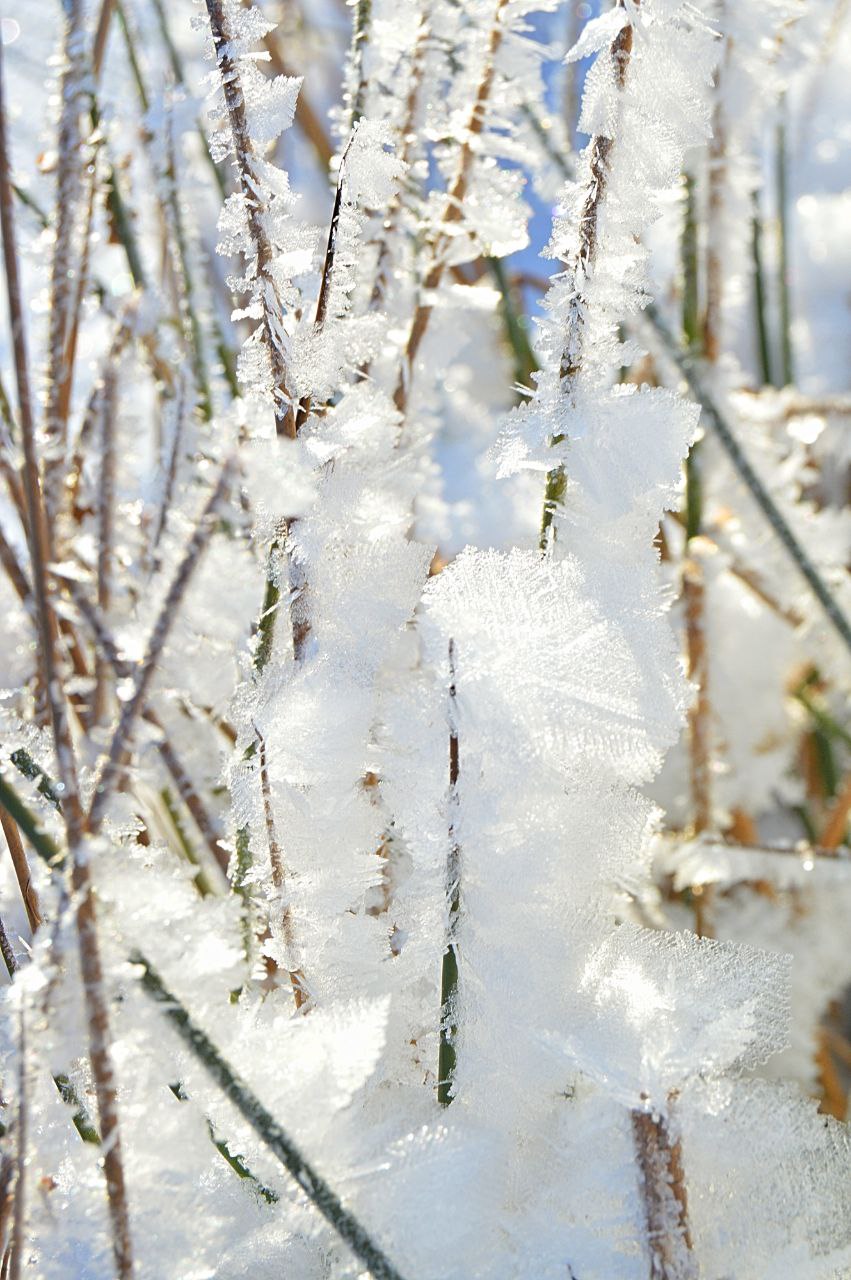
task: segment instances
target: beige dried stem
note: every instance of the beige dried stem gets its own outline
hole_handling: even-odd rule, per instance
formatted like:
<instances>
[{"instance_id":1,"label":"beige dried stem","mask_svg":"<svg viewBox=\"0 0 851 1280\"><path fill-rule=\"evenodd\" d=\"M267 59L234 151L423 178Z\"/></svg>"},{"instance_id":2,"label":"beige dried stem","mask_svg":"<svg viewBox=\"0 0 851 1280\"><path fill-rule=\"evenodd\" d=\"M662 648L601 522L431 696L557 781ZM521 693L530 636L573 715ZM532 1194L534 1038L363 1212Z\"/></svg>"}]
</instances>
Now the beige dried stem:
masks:
<instances>
[{"instance_id":1,"label":"beige dried stem","mask_svg":"<svg viewBox=\"0 0 851 1280\"><path fill-rule=\"evenodd\" d=\"M116 1270L119 1280L130 1280L133 1274L133 1260L117 1104L117 1091L111 1055L108 1009L98 940L96 907L83 831L83 819L71 733L58 660L58 630L48 588L49 537L42 496L35 442L35 428L14 223L13 194L6 116L2 52L0 48L0 217L24 459L23 478L27 515L27 531L43 681L50 713L59 778L63 788L63 815L72 867L72 886L76 901L76 918L88 1029L89 1051L103 1137L103 1162L110 1214Z\"/></svg>"}]
</instances>

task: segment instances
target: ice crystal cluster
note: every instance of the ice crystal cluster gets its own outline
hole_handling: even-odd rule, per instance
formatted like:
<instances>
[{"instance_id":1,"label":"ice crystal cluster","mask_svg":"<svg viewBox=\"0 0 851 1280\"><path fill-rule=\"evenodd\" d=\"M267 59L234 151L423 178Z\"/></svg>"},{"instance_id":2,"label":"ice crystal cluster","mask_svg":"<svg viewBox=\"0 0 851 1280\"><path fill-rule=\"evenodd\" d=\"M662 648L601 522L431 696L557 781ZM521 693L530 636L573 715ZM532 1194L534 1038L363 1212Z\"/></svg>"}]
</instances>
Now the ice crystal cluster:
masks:
<instances>
[{"instance_id":1,"label":"ice crystal cluster","mask_svg":"<svg viewBox=\"0 0 851 1280\"><path fill-rule=\"evenodd\" d=\"M851 22L841 1L354 0L351 6L64 0L58 25L11 10L0 27L0 205L9 324L0 342L0 636L0 947L7 972L0 1043L0 1277L52 1280L344 1280L792 1280L851 1278L851 1147L847 1133L851 774L848 369L820 352L823 299L851 289L848 249L831 229L851 159L835 119L847 102ZM833 330L847 345L849 317L833 302ZM836 281L814 280L829 249Z\"/></svg>"}]
</instances>

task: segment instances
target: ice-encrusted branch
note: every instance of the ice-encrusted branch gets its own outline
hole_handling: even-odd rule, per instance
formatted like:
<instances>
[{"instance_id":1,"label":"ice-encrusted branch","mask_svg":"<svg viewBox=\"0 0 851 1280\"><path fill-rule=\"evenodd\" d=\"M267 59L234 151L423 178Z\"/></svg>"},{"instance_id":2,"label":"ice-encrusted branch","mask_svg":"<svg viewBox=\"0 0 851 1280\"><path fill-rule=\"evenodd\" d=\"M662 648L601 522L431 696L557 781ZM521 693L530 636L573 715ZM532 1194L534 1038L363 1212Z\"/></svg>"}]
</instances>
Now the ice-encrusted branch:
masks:
<instances>
[{"instance_id":1,"label":"ice-encrusted branch","mask_svg":"<svg viewBox=\"0 0 851 1280\"><path fill-rule=\"evenodd\" d=\"M274 410L277 434L296 438L295 399L291 389L286 350L287 340L284 327L284 306L274 268L275 254L268 224L269 212L268 177L250 132L243 81L244 70L240 65L232 24L229 0L206 0L206 4L219 74L229 121L233 152L249 239L254 260L249 276L257 293L261 310L264 343L272 369Z\"/></svg>"}]
</instances>

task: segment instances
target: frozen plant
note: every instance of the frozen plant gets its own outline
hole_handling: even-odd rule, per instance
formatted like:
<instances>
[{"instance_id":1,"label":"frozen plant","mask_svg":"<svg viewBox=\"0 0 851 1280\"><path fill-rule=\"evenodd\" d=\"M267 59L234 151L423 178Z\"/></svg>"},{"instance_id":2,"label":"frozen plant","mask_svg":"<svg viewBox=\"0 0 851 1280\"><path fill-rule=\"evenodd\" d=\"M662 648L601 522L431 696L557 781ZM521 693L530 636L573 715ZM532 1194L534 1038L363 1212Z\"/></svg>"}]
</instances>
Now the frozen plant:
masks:
<instances>
[{"instance_id":1,"label":"frozen plant","mask_svg":"<svg viewBox=\"0 0 851 1280\"><path fill-rule=\"evenodd\" d=\"M355 0L350 32L334 7L67 0L46 119L20 110L50 33L4 18L0 90L0 200L14 393L1 389L0 593L6 669L0 706L0 948L10 980L3 992L0 1274L14 1278L356 1277L415 1280L744 1280L851 1277L849 1146L843 1115L845 858L849 814L847 514L839 467L845 386L795 386L789 185L796 105L813 67L848 58L831 5L619 0L587 14L550 0ZM544 279L534 254L543 203L556 199ZM560 119L559 93L584 81L580 119ZM760 177L776 163L778 216L770 223Z\"/></svg>"}]
</instances>

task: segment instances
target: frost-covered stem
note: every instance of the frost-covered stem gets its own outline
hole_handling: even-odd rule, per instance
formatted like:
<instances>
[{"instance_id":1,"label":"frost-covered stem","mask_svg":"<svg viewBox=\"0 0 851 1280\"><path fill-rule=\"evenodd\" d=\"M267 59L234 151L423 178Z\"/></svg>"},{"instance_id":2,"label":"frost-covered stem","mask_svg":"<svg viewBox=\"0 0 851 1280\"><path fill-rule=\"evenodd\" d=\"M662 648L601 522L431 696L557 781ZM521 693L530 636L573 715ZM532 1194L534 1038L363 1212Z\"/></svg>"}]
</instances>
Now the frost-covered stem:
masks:
<instances>
[{"instance_id":1,"label":"frost-covered stem","mask_svg":"<svg viewBox=\"0 0 851 1280\"><path fill-rule=\"evenodd\" d=\"M178 795L185 805L220 870L226 876L230 857L222 844L216 831L214 823L202 802L191 778L165 732L164 726L155 712L149 709L143 713L143 718L159 731L160 736L157 745L157 750L177 789Z\"/></svg>"},{"instance_id":2,"label":"frost-covered stem","mask_svg":"<svg viewBox=\"0 0 851 1280\"><path fill-rule=\"evenodd\" d=\"M184 226L178 185L171 116L169 114L165 125L167 165L164 177L167 191L167 200L174 242L177 252L177 273L180 285L179 294L179 304L185 337L189 350L202 417L209 422L213 416L212 396L207 367L202 329L198 314L193 275L190 263L188 243Z\"/></svg>"},{"instance_id":3,"label":"frost-covered stem","mask_svg":"<svg viewBox=\"0 0 851 1280\"><path fill-rule=\"evenodd\" d=\"M10 980L12 980L20 967L2 918L0 918L0 952Z\"/></svg>"},{"instance_id":4,"label":"frost-covered stem","mask_svg":"<svg viewBox=\"0 0 851 1280\"><path fill-rule=\"evenodd\" d=\"M681 1142L672 1136L670 1118L635 1109L632 1113L633 1136L640 1176L648 1248L650 1255L650 1280L696 1280L697 1270L691 1251L692 1245L688 1220L687 1194L682 1162Z\"/></svg>"},{"instance_id":5,"label":"frost-covered stem","mask_svg":"<svg viewBox=\"0 0 851 1280\"><path fill-rule=\"evenodd\" d=\"M63 421L67 424L71 406L82 305L89 281L89 274L92 228L98 190L98 167L96 153L91 158L86 208L83 221L82 250L78 267L65 354L65 366L60 394L59 406ZM61 504L62 498L61 491L58 498Z\"/></svg>"},{"instance_id":6,"label":"frost-covered stem","mask_svg":"<svg viewBox=\"0 0 851 1280\"><path fill-rule=\"evenodd\" d=\"M259 748L259 770L263 807L273 884L276 890L281 911L280 924L287 952L293 953L294 941L290 908L282 901L285 890L286 872L274 818L265 739L255 725L255 731ZM288 969L296 1009L300 1009L309 998L303 971L298 968Z\"/></svg>"},{"instance_id":7,"label":"frost-covered stem","mask_svg":"<svg viewBox=\"0 0 851 1280\"><path fill-rule=\"evenodd\" d=\"M704 574L700 557L700 546L691 539L683 568L682 589L685 619L688 679L697 686L697 693L688 713L690 756L690 782L692 802L692 822L695 833L702 833L712 826L711 783L711 708L708 689L708 655L706 642Z\"/></svg>"},{"instance_id":8,"label":"frost-covered stem","mask_svg":"<svg viewBox=\"0 0 851 1280\"><path fill-rule=\"evenodd\" d=\"M75 275L78 266L76 241L83 168L81 120L84 67L84 8L82 0L65 0L64 65L61 82L62 102L57 146L56 213L55 237L51 273L45 432L46 444L44 463L46 512L50 520L59 505L57 489L61 480L66 439L68 403L63 404Z\"/></svg>"},{"instance_id":9,"label":"frost-covered stem","mask_svg":"<svg viewBox=\"0 0 851 1280\"><path fill-rule=\"evenodd\" d=\"M78 494L82 476L85 452L103 412L103 397L110 372L117 364L134 334L134 326L137 314L136 306L131 303L118 320L114 336L102 362L100 375L90 393L71 463L68 469L67 498L72 511L76 512Z\"/></svg>"},{"instance_id":10,"label":"frost-covered stem","mask_svg":"<svg viewBox=\"0 0 851 1280\"><path fill-rule=\"evenodd\" d=\"M744 453L734 433L707 386L695 359L681 348L654 303L645 306L644 315L668 357L681 373L695 399L700 402L703 420L712 428L732 465L815 596L847 649L851 653L851 624L777 506L768 490Z\"/></svg>"},{"instance_id":11,"label":"frost-covered stem","mask_svg":"<svg viewBox=\"0 0 851 1280\"><path fill-rule=\"evenodd\" d=\"M26 1246L26 1187L28 1124L27 1049L25 1014L23 1005L20 1011L20 1029L18 1053L18 1102L16 1122L16 1172L12 1234L8 1275L8 1280L20 1280L22 1271L24 1250Z\"/></svg>"},{"instance_id":12,"label":"frost-covered stem","mask_svg":"<svg viewBox=\"0 0 851 1280\"><path fill-rule=\"evenodd\" d=\"M567 269L574 281L574 291L568 311L567 327L560 365L560 376L564 395L571 396L574 381L581 371L584 351L584 336L587 295L583 287L593 273L598 241L598 218L605 197L611 154L615 142L611 137L595 134L590 144L589 178L578 226L579 244L574 260ZM539 545L544 551L549 544L555 511L564 494L565 476L563 465L548 472L545 490ZM617 87L621 92L624 88L632 50L633 36L631 23L627 23L618 33L610 47L608 55L614 67ZM625 8L625 0L618 0L618 7Z\"/></svg>"},{"instance_id":13,"label":"frost-covered stem","mask_svg":"<svg viewBox=\"0 0 851 1280\"><path fill-rule=\"evenodd\" d=\"M688 712L688 727L693 831L699 834L712 826L711 710L705 610L706 604L703 568L698 539L702 533L702 460L699 441L691 445L686 464L687 556L683 569L682 588L685 622L688 675L697 690ZM724 77L731 45L728 38L724 46L724 55L716 73L712 130L708 159L707 243L705 264L706 297L701 336L704 357L710 366L717 364L722 351L721 335L724 291L723 228L726 182L727 134L723 90ZM702 936L707 932L701 896L697 919L698 933ZM720 0L718 18L721 23L725 13L725 0Z\"/></svg>"},{"instance_id":14,"label":"frost-covered stem","mask_svg":"<svg viewBox=\"0 0 851 1280\"><path fill-rule=\"evenodd\" d=\"M355 88L351 103L349 126L349 134L363 115L368 83L365 72L365 55L369 40L369 26L372 14L372 0L355 0L353 19L351 62L354 75Z\"/></svg>"},{"instance_id":15,"label":"frost-covered stem","mask_svg":"<svg viewBox=\"0 0 851 1280\"><path fill-rule=\"evenodd\" d=\"M115 422L117 394L117 369L113 366L107 372L102 399L100 469L96 512L97 534L97 603L100 611L106 615L111 607L114 528L115 454ZM95 669L96 680L93 711L96 722L103 722L107 708L108 664L98 657Z\"/></svg>"},{"instance_id":16,"label":"frost-covered stem","mask_svg":"<svg viewBox=\"0 0 851 1280\"><path fill-rule=\"evenodd\" d=\"M239 180L244 200L248 231L256 256L256 271L260 281L260 297L263 313L264 336L273 374L276 429L277 434L295 438L296 430L294 400L289 388L289 376L279 335L283 318L283 309L272 273L273 250L265 225L266 213L257 156L249 133L239 69L231 53L231 36L224 13L222 0L205 0L231 131Z\"/></svg>"},{"instance_id":17,"label":"frost-covered stem","mask_svg":"<svg viewBox=\"0 0 851 1280\"><path fill-rule=\"evenodd\" d=\"M339 223L345 180L345 167L348 146L341 159L330 223L314 321L314 332L319 333L323 329L327 313L327 306L335 260ZM309 416L311 405L311 398L309 393L300 399L296 412L295 429L297 434Z\"/></svg>"},{"instance_id":18,"label":"frost-covered stem","mask_svg":"<svg viewBox=\"0 0 851 1280\"><path fill-rule=\"evenodd\" d=\"M789 250L788 175L787 137L785 115L786 101L782 95L779 106L779 115L776 132L776 188L778 239L778 285L780 309L780 330L782 386L794 385L794 361L793 357Z\"/></svg>"},{"instance_id":19,"label":"frost-covered stem","mask_svg":"<svg viewBox=\"0 0 851 1280\"><path fill-rule=\"evenodd\" d=\"M33 884L30 869L17 823L1 804L0 807L0 823L8 847L16 878L31 930L35 932L42 922L42 916L37 892Z\"/></svg>"},{"instance_id":20,"label":"frost-covered stem","mask_svg":"<svg viewBox=\"0 0 851 1280\"><path fill-rule=\"evenodd\" d=\"M270 1151L276 1156L311 1202L376 1280L402 1280L401 1275L357 1219L343 1205L333 1190L308 1162L286 1132L233 1070L203 1031L192 1020L187 1010L164 985L158 973L140 952L134 951L128 959L142 968L141 982L146 993L161 1007L165 1016L196 1059L204 1068Z\"/></svg>"},{"instance_id":21,"label":"frost-covered stem","mask_svg":"<svg viewBox=\"0 0 851 1280\"><path fill-rule=\"evenodd\" d=\"M107 804L121 772L124 753L131 739L136 719L143 709L155 670L186 589L213 532L215 510L230 484L232 463L228 462L222 468L216 485L203 510L170 585L151 633L147 648L139 669L133 694L124 705L111 741L107 756L98 776L90 809L85 821L86 829L93 835L98 831L105 815Z\"/></svg>"},{"instance_id":22,"label":"frost-covered stem","mask_svg":"<svg viewBox=\"0 0 851 1280\"><path fill-rule=\"evenodd\" d=\"M455 827L455 811L457 806L460 760L457 720L457 700L454 641L449 642L449 664L450 674L449 697L450 730L449 739L449 853L446 882L449 913L447 940L441 967L441 1009L438 1066L437 1099L445 1107L453 1101L457 1026L455 1005L457 998L459 973L456 931L460 912L460 854Z\"/></svg>"},{"instance_id":23,"label":"frost-covered stem","mask_svg":"<svg viewBox=\"0 0 851 1280\"><path fill-rule=\"evenodd\" d=\"M103 1148L103 1160L112 1229L114 1259L119 1280L132 1280L134 1270L127 1197L119 1125L116 1082L110 1046L111 1038L106 993L97 932L97 915L86 850L78 838L72 844L69 832L69 846L73 861L72 885L77 901L76 918L88 1027L89 1054L95 1086Z\"/></svg>"},{"instance_id":24,"label":"frost-covered stem","mask_svg":"<svg viewBox=\"0 0 851 1280\"><path fill-rule=\"evenodd\" d=\"M703 345L705 358L712 364L718 362L722 349L721 329L724 288L724 269L723 254L724 232L723 226L726 182L726 119L722 87L731 44L727 38L724 49L724 57L717 70L714 93L715 97L712 122L712 133L708 150L708 165L707 236L705 266L706 296L703 324ZM720 0L718 20L723 23L726 3Z\"/></svg>"},{"instance_id":25,"label":"frost-covered stem","mask_svg":"<svg viewBox=\"0 0 851 1280\"><path fill-rule=\"evenodd\" d=\"M414 139L419 97L423 77L425 48L429 33L429 27L424 19L420 25L411 58L411 75L406 103L405 116L401 130L401 145L399 156L401 163L407 167L410 163L412 146ZM398 217L402 207L401 195L398 191L391 201L384 226L384 233L380 241L375 271L375 280L370 305L372 309L380 308L383 304L390 276L391 245ZM368 372L368 365L361 371Z\"/></svg>"},{"instance_id":26,"label":"frost-covered stem","mask_svg":"<svg viewBox=\"0 0 851 1280\"><path fill-rule=\"evenodd\" d=\"M151 557L154 559L164 532L174 492L185 409L185 382L182 378L179 383L179 389L174 411L174 427L168 447L168 458L165 470L165 482L157 516L157 520L151 543Z\"/></svg>"},{"instance_id":27,"label":"frost-covered stem","mask_svg":"<svg viewBox=\"0 0 851 1280\"><path fill-rule=\"evenodd\" d=\"M434 304L429 300L440 285L446 267L445 256L448 245L448 234L454 223L461 220L463 213L463 202L467 192L475 151L476 140L483 131L488 102L493 88L496 57L503 39L505 27L503 19L508 0L497 0L495 12L481 77L463 136L455 178L448 193L444 213L433 247L431 265L423 282L421 291L426 300L417 304L403 357L399 380L394 393L394 403L402 414L406 411L415 360L429 324Z\"/></svg>"}]
</instances>

